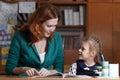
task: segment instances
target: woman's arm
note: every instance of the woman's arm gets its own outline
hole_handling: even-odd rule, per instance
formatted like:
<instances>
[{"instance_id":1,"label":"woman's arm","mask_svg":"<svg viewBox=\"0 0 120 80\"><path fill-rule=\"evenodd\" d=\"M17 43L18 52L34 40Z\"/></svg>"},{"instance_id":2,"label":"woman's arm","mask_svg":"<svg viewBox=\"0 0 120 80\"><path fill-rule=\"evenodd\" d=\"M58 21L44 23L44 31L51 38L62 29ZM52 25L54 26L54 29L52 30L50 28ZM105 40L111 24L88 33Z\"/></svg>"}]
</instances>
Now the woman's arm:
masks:
<instances>
[{"instance_id":1,"label":"woman's arm","mask_svg":"<svg viewBox=\"0 0 120 80\"><path fill-rule=\"evenodd\" d=\"M17 65L19 58L20 50L20 46L18 40L19 34L15 32L11 42L10 48L7 61L5 68L6 74L9 75L13 74L13 70Z\"/></svg>"},{"instance_id":2,"label":"woman's arm","mask_svg":"<svg viewBox=\"0 0 120 80\"><path fill-rule=\"evenodd\" d=\"M20 65L19 60L24 58L20 56L20 54L22 50L21 48L26 45L21 44L23 41L24 40L21 34L19 33L21 32L16 32L13 37L10 48L8 57L5 69L7 75L18 74L24 73L28 75L28 76L32 76L33 75L38 74L38 72L35 68L29 67L17 67ZM24 55L26 54L24 53L23 53ZM27 62L26 64L28 64Z\"/></svg>"},{"instance_id":3,"label":"woman's arm","mask_svg":"<svg viewBox=\"0 0 120 80\"><path fill-rule=\"evenodd\" d=\"M58 32L57 37L55 34L56 39L55 37L56 41L55 39L56 43L57 49L57 55L54 61L53 68L58 72L64 72L64 55L63 46L61 45L63 45L61 36Z\"/></svg>"},{"instance_id":4,"label":"woman's arm","mask_svg":"<svg viewBox=\"0 0 120 80\"><path fill-rule=\"evenodd\" d=\"M24 72L24 67L16 67L13 69L13 73L16 74L24 73L25 71Z\"/></svg>"},{"instance_id":5,"label":"woman's arm","mask_svg":"<svg viewBox=\"0 0 120 80\"><path fill-rule=\"evenodd\" d=\"M13 69L13 73L16 74L24 73L28 75L29 76L39 75L39 73L35 68L27 67L16 67Z\"/></svg>"}]
</instances>

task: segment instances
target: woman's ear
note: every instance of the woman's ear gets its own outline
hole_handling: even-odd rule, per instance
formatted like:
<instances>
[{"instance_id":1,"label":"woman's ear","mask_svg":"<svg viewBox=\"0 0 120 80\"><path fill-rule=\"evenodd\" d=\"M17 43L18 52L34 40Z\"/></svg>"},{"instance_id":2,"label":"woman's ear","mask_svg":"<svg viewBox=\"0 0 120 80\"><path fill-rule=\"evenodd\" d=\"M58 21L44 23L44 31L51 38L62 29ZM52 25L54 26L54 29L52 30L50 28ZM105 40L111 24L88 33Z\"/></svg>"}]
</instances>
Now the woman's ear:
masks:
<instances>
[{"instance_id":1,"label":"woman's ear","mask_svg":"<svg viewBox=\"0 0 120 80\"><path fill-rule=\"evenodd\" d=\"M39 25L37 23L35 26L35 27L36 32L39 28Z\"/></svg>"},{"instance_id":2,"label":"woman's ear","mask_svg":"<svg viewBox=\"0 0 120 80\"><path fill-rule=\"evenodd\" d=\"M39 24L36 24L35 29L35 31L38 33L42 33L40 31Z\"/></svg>"}]
</instances>

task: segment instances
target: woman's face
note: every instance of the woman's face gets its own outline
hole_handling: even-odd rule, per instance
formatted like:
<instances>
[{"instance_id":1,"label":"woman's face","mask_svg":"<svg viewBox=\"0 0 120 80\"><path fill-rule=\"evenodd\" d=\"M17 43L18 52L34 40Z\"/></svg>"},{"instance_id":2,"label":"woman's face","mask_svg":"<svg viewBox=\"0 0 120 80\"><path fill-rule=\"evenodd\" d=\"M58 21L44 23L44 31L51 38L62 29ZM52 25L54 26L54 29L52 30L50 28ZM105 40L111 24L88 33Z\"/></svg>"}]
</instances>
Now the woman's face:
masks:
<instances>
[{"instance_id":1,"label":"woman's face","mask_svg":"<svg viewBox=\"0 0 120 80\"><path fill-rule=\"evenodd\" d=\"M89 51L90 45L88 41L84 41L86 42L82 42L81 48L79 50L79 59L87 61L85 60L89 60L90 56L90 49Z\"/></svg>"},{"instance_id":2,"label":"woman's face","mask_svg":"<svg viewBox=\"0 0 120 80\"><path fill-rule=\"evenodd\" d=\"M43 25L43 33L44 37L48 38L48 36L49 38L54 31L55 31L57 23L58 23L58 18L53 18L55 19L46 20L48 21L43 22L42 27Z\"/></svg>"}]
</instances>

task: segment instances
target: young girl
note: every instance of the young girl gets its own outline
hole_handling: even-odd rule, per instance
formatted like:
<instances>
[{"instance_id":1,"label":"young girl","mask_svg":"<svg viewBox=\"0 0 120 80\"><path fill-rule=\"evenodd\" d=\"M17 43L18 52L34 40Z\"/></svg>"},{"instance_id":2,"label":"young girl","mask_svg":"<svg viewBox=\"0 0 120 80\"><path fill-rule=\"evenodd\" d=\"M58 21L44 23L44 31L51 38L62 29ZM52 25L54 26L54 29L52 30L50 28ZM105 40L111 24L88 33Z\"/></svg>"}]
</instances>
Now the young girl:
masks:
<instances>
[{"instance_id":1,"label":"young girl","mask_svg":"<svg viewBox=\"0 0 120 80\"><path fill-rule=\"evenodd\" d=\"M70 69L69 70L69 74L72 75L83 75L96 76L97 75L95 71L96 71L96 66L101 66L101 62L99 57L101 52L101 43L97 37L93 36L88 36L90 37L85 37L82 42L81 47L79 50L79 60L78 60L74 63L72 64Z\"/></svg>"}]
</instances>

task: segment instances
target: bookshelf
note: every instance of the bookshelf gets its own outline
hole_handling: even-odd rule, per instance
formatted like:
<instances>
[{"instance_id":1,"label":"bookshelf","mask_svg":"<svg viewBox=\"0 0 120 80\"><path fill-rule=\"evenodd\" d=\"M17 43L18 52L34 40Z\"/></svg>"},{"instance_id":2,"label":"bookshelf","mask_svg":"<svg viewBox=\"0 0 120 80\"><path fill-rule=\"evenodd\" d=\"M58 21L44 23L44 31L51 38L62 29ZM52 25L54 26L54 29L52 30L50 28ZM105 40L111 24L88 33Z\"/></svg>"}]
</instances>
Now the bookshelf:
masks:
<instances>
[{"instance_id":1,"label":"bookshelf","mask_svg":"<svg viewBox=\"0 0 120 80\"><path fill-rule=\"evenodd\" d=\"M14 30L13 30L15 26L14 25L6 24L8 25L4 24L0 24L0 73L3 73L4 75L3 69L4 71L4 67L6 63L8 54L9 48L11 42L12 36L14 32Z\"/></svg>"}]
</instances>

